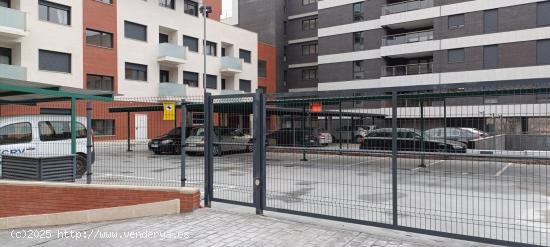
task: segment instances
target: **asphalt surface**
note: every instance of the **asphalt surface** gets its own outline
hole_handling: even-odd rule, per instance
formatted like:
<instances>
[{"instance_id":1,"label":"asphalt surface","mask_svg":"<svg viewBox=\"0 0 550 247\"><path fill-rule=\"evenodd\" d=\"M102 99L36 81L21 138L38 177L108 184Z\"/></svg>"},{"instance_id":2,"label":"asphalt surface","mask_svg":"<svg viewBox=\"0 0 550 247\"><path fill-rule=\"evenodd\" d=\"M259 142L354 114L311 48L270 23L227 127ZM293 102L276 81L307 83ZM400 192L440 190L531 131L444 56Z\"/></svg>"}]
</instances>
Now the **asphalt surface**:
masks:
<instances>
[{"instance_id":1,"label":"asphalt surface","mask_svg":"<svg viewBox=\"0 0 550 247\"><path fill-rule=\"evenodd\" d=\"M454 159L450 156L445 159L425 159L425 167L419 167L421 160L416 158L398 158L397 200L399 224L403 226L487 238L543 245L550 244L550 225L549 188L550 168L545 164L530 164L519 161L512 163L498 159L481 161L473 158ZM302 161L302 153L276 152L267 152L266 206L274 210L281 209L381 223L392 224L392 159L388 157L310 153L306 155L307 161ZM103 184L120 184L162 186L180 186L180 155L155 155L147 149L146 145L134 145L131 152L127 152L124 143L96 144L96 162L93 168L93 182ZM252 153L232 153L214 158L214 198L252 203ZM186 185L203 189L204 165L202 156L186 156Z\"/></svg>"}]
</instances>

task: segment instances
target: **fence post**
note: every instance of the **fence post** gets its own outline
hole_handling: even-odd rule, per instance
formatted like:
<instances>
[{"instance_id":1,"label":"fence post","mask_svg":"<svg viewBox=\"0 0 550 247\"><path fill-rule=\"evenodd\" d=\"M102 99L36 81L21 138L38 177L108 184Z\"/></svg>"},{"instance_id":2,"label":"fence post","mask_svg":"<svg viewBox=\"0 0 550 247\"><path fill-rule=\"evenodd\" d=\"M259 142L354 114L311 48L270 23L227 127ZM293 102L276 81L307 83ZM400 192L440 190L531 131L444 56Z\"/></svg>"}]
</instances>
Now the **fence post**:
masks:
<instances>
[{"instance_id":1,"label":"fence post","mask_svg":"<svg viewBox=\"0 0 550 247\"><path fill-rule=\"evenodd\" d=\"M253 156L254 162L253 160L254 187L253 198L256 211L258 215L262 214L265 207L266 196L265 194L266 188L265 184L266 180L265 168L266 164L266 151L265 147L266 141L265 139L266 133L265 95L261 89L258 89L255 94L253 103L254 137L254 141L253 145L255 146Z\"/></svg>"},{"instance_id":2,"label":"fence post","mask_svg":"<svg viewBox=\"0 0 550 247\"><path fill-rule=\"evenodd\" d=\"M420 102L420 112L421 124L420 122L421 128L420 130L421 134L420 150L420 154L421 164L418 166L424 168L426 168L427 167L425 163L425 141L424 143L425 135L424 133L425 129L424 109L424 101L423 98Z\"/></svg>"},{"instance_id":3,"label":"fence post","mask_svg":"<svg viewBox=\"0 0 550 247\"><path fill-rule=\"evenodd\" d=\"M397 106L398 100L397 93L395 90L392 94L392 205L393 225L398 227L398 202L397 204L398 196L398 189L397 187L398 183L397 178L398 180L397 167L398 169L397 148L397 129L398 125L397 116Z\"/></svg>"},{"instance_id":4,"label":"fence post","mask_svg":"<svg viewBox=\"0 0 550 247\"><path fill-rule=\"evenodd\" d=\"M306 143L306 139L305 141L306 133L306 129L305 131L306 125L306 106L304 101L303 105L303 109L302 116L301 120L302 120L301 128L302 136L302 148L304 148L302 152L302 157L301 161L308 161L307 157L306 156L306 149L305 151Z\"/></svg>"},{"instance_id":5,"label":"fence post","mask_svg":"<svg viewBox=\"0 0 550 247\"><path fill-rule=\"evenodd\" d=\"M92 156L94 156L92 149L93 148L92 137L92 103L91 101L87 101L86 111L87 115L87 146L86 144L87 149L86 170L86 176L87 184L91 184L92 182Z\"/></svg>"},{"instance_id":6,"label":"fence post","mask_svg":"<svg viewBox=\"0 0 550 247\"><path fill-rule=\"evenodd\" d=\"M187 118L187 109L185 100L183 99L181 103L181 117L180 121L181 121L180 125L181 131L180 130L181 135L180 148L181 146L180 155L180 160L181 164L180 167L181 171L180 173L181 187L185 187L186 185L186 132L187 128L186 124Z\"/></svg>"},{"instance_id":7,"label":"fence post","mask_svg":"<svg viewBox=\"0 0 550 247\"><path fill-rule=\"evenodd\" d=\"M211 203L213 196L213 152L212 154L213 146L213 101L212 97L210 93L206 93L204 99L204 125L205 132L204 145L204 162L205 166L204 177L205 184L204 197L204 207L211 207Z\"/></svg>"}]
</instances>

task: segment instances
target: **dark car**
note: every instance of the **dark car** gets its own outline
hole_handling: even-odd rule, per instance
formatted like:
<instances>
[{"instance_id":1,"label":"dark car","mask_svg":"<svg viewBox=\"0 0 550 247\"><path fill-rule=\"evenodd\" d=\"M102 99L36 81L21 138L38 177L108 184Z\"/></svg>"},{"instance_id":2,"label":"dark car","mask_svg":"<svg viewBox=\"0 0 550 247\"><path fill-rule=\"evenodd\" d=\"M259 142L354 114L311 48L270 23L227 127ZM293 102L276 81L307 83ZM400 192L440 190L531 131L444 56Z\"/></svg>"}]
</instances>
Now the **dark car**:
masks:
<instances>
[{"instance_id":1,"label":"dark car","mask_svg":"<svg viewBox=\"0 0 550 247\"><path fill-rule=\"evenodd\" d=\"M435 128L425 131L425 135L431 139L444 140L459 141L457 142L467 143L472 140L486 137L490 136L484 132L474 128L454 128L448 127L450 128Z\"/></svg>"},{"instance_id":2,"label":"dark car","mask_svg":"<svg viewBox=\"0 0 550 247\"><path fill-rule=\"evenodd\" d=\"M175 154L179 154L181 149L180 145L181 143L181 127L177 127L164 134L153 139L148 143L148 148L156 154L166 153ZM189 137L192 131L193 127L186 127L186 137Z\"/></svg>"},{"instance_id":3,"label":"dark car","mask_svg":"<svg viewBox=\"0 0 550 247\"><path fill-rule=\"evenodd\" d=\"M299 129L287 128L283 128L271 133L267 137L268 144L280 146L292 146L313 147L322 146L320 139L320 136L324 134L313 128Z\"/></svg>"},{"instance_id":4,"label":"dark car","mask_svg":"<svg viewBox=\"0 0 550 247\"><path fill-rule=\"evenodd\" d=\"M421 151L422 147L422 141L424 144L424 151L429 152L446 152L465 153L468 147L463 143L449 140L445 142L437 139L431 139L427 137L422 138L421 132L419 130L406 128L397 128L397 150L402 151ZM385 128L371 131L361 142L360 149L373 150L392 150L392 128Z\"/></svg>"}]
</instances>

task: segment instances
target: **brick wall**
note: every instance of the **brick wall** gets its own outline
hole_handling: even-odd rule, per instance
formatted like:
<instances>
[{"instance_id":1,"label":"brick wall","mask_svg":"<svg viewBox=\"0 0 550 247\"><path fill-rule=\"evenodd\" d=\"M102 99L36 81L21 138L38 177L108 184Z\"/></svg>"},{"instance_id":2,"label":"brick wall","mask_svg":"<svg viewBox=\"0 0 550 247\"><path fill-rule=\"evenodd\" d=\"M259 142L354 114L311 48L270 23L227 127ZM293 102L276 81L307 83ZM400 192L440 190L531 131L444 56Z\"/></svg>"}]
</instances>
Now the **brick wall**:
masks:
<instances>
[{"instance_id":1,"label":"brick wall","mask_svg":"<svg viewBox=\"0 0 550 247\"><path fill-rule=\"evenodd\" d=\"M176 199L180 199L180 208L181 212L190 212L200 207L200 194L199 190L184 188L146 188L140 187L118 186L83 185L69 184L61 184L53 183L45 185L47 183L21 183L17 182L13 184L0 182L0 217L31 215L56 213L74 211L133 205L165 201Z\"/></svg>"}]
</instances>

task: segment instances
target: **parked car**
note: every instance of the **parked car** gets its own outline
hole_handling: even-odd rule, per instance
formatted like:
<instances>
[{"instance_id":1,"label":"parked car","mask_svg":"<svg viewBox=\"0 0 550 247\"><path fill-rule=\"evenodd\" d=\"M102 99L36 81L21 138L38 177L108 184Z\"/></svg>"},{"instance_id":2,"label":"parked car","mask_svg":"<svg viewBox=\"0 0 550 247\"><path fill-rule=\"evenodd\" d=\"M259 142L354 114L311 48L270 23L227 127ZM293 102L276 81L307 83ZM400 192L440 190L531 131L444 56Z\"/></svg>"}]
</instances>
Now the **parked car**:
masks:
<instances>
[{"instance_id":1,"label":"parked car","mask_svg":"<svg viewBox=\"0 0 550 247\"><path fill-rule=\"evenodd\" d=\"M181 127L177 127L162 135L154 138L148 143L148 149L152 151L156 154L168 153L171 154L179 154L181 149L180 145L181 143ZM186 127L186 138L189 137L194 127Z\"/></svg>"},{"instance_id":2,"label":"parked car","mask_svg":"<svg viewBox=\"0 0 550 247\"><path fill-rule=\"evenodd\" d=\"M33 116L0 117L0 154L5 155L15 155L48 156L54 155L56 156L71 155L71 117L62 115L35 115ZM76 162L76 173L79 178L86 172L87 159L91 158L93 163L95 159L95 153L92 146L91 157L87 157L87 138L86 118L81 117L77 117ZM0 177L1 175L1 162L0 164Z\"/></svg>"},{"instance_id":3,"label":"parked car","mask_svg":"<svg viewBox=\"0 0 550 247\"><path fill-rule=\"evenodd\" d=\"M320 129L307 128L303 129L297 128L284 128L273 132L268 135L267 136L268 143L272 145L285 146L304 146L313 147L320 146L328 142L327 139L321 139L326 138L331 134L324 132L320 132ZM332 142L332 138L330 138L330 142Z\"/></svg>"},{"instance_id":4,"label":"parked car","mask_svg":"<svg viewBox=\"0 0 550 247\"><path fill-rule=\"evenodd\" d=\"M331 132L335 142L338 142L341 134L342 142L346 142L351 143L351 142L358 143L366 136L369 131L374 129L377 127L375 126L366 126L362 127L360 126L353 129L352 128L351 126L343 126Z\"/></svg>"},{"instance_id":5,"label":"parked car","mask_svg":"<svg viewBox=\"0 0 550 247\"><path fill-rule=\"evenodd\" d=\"M465 153L468 147L463 143L449 140L445 142L443 141L426 137L422 138L421 132L419 130L406 128L397 128L397 150L402 151L421 151L421 143L424 142L424 151L429 152L446 152ZM392 150L392 128L384 128L371 131L361 142L360 149L373 150Z\"/></svg>"},{"instance_id":6,"label":"parked car","mask_svg":"<svg viewBox=\"0 0 550 247\"><path fill-rule=\"evenodd\" d=\"M446 138L447 140L456 141L464 143L468 143L471 140L477 139L490 136L484 132L474 128L434 128L429 130L425 131L426 136L432 139L443 140ZM445 135L446 132L446 137Z\"/></svg>"},{"instance_id":7,"label":"parked car","mask_svg":"<svg viewBox=\"0 0 550 247\"><path fill-rule=\"evenodd\" d=\"M221 156L224 152L235 151L243 151L252 152L254 149L253 144L253 137L249 134L245 133L242 129L239 129L218 127L214 129L214 135L213 137L214 143L212 152L214 156ZM204 140L205 132L204 128L194 128L191 134L186 140L186 152L191 153L204 154Z\"/></svg>"},{"instance_id":8,"label":"parked car","mask_svg":"<svg viewBox=\"0 0 550 247\"><path fill-rule=\"evenodd\" d=\"M315 129L314 132L318 133L319 141L320 144L324 146L326 146L332 143L333 143L333 137L330 133L323 129Z\"/></svg>"}]
</instances>

